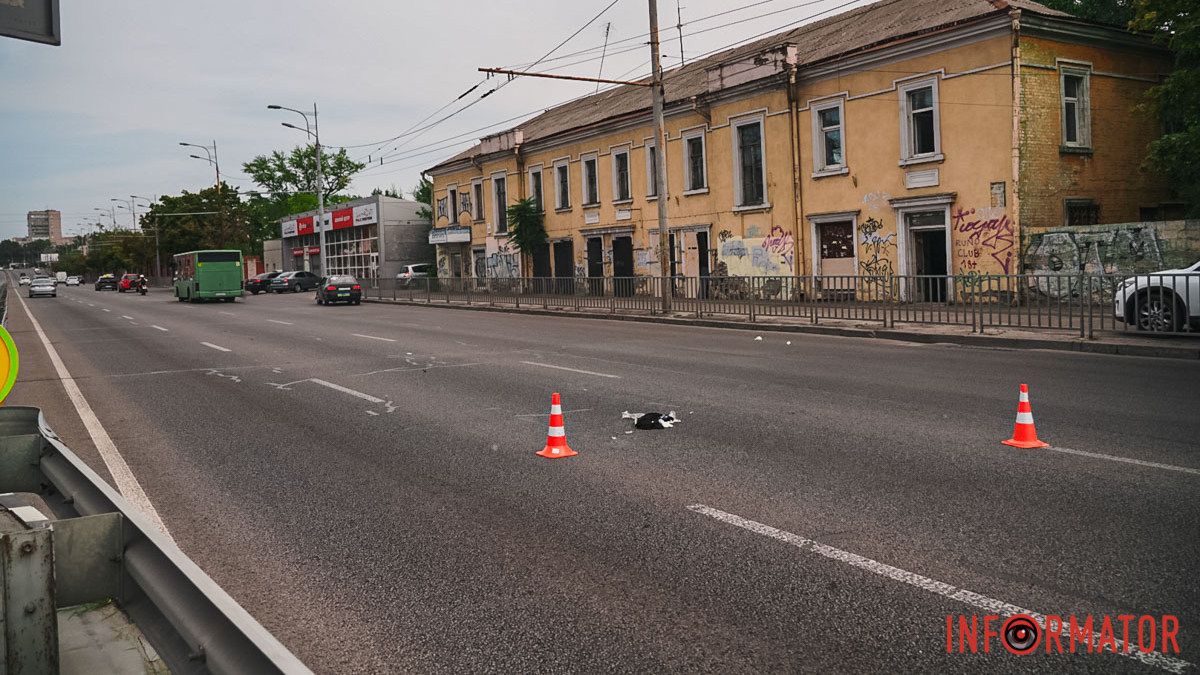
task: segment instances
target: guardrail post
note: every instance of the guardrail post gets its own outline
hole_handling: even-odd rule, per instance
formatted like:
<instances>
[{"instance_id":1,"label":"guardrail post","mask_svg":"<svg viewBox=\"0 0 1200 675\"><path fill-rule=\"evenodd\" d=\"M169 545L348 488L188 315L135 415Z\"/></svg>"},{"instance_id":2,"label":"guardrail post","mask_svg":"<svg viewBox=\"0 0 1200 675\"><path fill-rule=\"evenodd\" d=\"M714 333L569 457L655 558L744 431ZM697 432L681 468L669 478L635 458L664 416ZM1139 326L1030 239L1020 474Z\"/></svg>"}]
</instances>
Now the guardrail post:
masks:
<instances>
[{"instance_id":1,"label":"guardrail post","mask_svg":"<svg viewBox=\"0 0 1200 675\"><path fill-rule=\"evenodd\" d=\"M756 300L755 277L749 277L748 300L748 314L750 322L756 322Z\"/></svg>"},{"instance_id":2,"label":"guardrail post","mask_svg":"<svg viewBox=\"0 0 1200 675\"><path fill-rule=\"evenodd\" d=\"M59 652L52 552L52 531L48 529L34 529L0 533L0 578L3 582L0 592L0 608L3 612L3 624L4 664L11 673L57 673L59 668Z\"/></svg>"}]
</instances>

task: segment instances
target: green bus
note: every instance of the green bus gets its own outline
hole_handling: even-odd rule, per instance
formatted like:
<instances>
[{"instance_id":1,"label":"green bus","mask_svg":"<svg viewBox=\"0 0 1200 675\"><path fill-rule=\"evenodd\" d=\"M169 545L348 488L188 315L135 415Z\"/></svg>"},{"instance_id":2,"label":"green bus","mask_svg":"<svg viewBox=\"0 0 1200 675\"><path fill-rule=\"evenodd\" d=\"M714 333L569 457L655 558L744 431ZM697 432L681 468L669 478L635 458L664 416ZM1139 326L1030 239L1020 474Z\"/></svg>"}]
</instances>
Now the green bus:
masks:
<instances>
[{"instance_id":1,"label":"green bus","mask_svg":"<svg viewBox=\"0 0 1200 675\"><path fill-rule=\"evenodd\" d=\"M230 302L243 295L243 270L242 253L238 250L202 250L174 255L175 269L174 294L180 302L194 302L207 299L214 299Z\"/></svg>"}]
</instances>

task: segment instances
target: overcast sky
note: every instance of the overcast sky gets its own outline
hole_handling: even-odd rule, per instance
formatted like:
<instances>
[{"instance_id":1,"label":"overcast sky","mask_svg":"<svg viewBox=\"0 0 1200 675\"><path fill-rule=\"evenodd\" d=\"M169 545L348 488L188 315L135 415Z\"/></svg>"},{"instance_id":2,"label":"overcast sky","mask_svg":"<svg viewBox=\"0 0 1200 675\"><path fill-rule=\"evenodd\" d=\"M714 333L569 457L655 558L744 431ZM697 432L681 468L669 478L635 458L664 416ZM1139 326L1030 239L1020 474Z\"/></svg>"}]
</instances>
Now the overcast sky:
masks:
<instances>
[{"instance_id":1,"label":"overcast sky","mask_svg":"<svg viewBox=\"0 0 1200 675\"><path fill-rule=\"evenodd\" d=\"M213 184L213 170L178 142L217 143L223 176L233 185L252 190L240 166L255 155L300 144L304 134L279 126L284 120L303 126L298 115L265 109L271 103L303 109L319 103L322 143L333 146L374 143L400 134L480 81L479 66L514 66L535 61L597 14L610 0L459 0L455 3L369 0L210 0L204 3L152 0L62 1L62 47L0 39L0 238L26 235L25 212L52 207L63 211L64 232L76 235L118 196L175 194ZM527 78L517 80L467 110L422 133L381 146L350 149L353 157L370 155L375 164L357 176L350 191L359 194L395 184L408 195L421 170L468 146L472 139L514 123L463 136L468 132L590 92L595 85ZM685 55L689 58L758 34L845 11L846 0L681 0ZM648 69L646 1L618 0L612 9L555 53L561 55L602 46L606 25L611 22L610 53L602 69L607 77L633 77ZM675 0L659 0L665 67L680 61ZM591 77L599 73L598 53L591 52L539 66ZM497 84L494 79L430 120L438 120ZM128 227L130 212L118 208L117 219Z\"/></svg>"}]
</instances>

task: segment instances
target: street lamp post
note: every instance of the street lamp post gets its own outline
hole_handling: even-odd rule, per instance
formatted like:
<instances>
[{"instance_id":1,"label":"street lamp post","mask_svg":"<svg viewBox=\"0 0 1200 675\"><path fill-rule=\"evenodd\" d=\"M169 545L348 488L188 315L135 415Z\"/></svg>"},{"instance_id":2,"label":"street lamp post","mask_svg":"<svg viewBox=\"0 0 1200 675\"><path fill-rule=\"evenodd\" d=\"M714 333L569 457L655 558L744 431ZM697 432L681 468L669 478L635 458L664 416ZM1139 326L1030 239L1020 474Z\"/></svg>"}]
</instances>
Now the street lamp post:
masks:
<instances>
[{"instance_id":1,"label":"street lamp post","mask_svg":"<svg viewBox=\"0 0 1200 675\"><path fill-rule=\"evenodd\" d=\"M214 138L211 148L209 146L185 142L179 142L180 146L200 148L207 154L204 158L193 154L188 156L192 158L206 161L214 167L216 176L216 184L219 216L223 237L226 233L225 228L224 203L222 192L219 164L219 159L217 153L217 144Z\"/></svg>"},{"instance_id":2,"label":"street lamp post","mask_svg":"<svg viewBox=\"0 0 1200 675\"><path fill-rule=\"evenodd\" d=\"M133 223L133 229L138 229L138 226L135 202L131 199L127 200L116 198L111 198L110 201L118 203L119 207L128 208L131 212Z\"/></svg>"},{"instance_id":3,"label":"street lamp post","mask_svg":"<svg viewBox=\"0 0 1200 675\"><path fill-rule=\"evenodd\" d=\"M299 114L304 118L306 127L302 129L286 122L280 124L286 127L303 131L314 139L316 168L315 189L318 201L318 217L317 226L320 255L321 276L327 275L328 269L326 263L325 211L324 206L324 195L322 171L322 149L319 136L318 111L316 101L313 105L311 125L307 113L299 110L273 104L266 107L272 110L285 110Z\"/></svg>"},{"instance_id":4,"label":"street lamp post","mask_svg":"<svg viewBox=\"0 0 1200 675\"><path fill-rule=\"evenodd\" d=\"M155 278L161 280L162 276L161 271L161 262L159 242L159 224L157 219L153 228L155 239ZM155 201L145 197L131 195L131 203L134 203L134 200L141 199L148 202L147 207L151 210Z\"/></svg>"}]
</instances>

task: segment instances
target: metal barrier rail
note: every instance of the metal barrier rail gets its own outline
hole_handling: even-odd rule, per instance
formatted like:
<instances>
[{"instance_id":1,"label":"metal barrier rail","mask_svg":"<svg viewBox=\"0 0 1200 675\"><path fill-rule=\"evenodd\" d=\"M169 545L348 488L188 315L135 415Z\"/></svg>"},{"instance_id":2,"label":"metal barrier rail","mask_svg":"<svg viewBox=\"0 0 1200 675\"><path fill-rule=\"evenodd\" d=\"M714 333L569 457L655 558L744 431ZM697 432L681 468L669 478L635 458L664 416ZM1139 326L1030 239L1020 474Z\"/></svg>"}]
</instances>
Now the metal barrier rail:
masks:
<instances>
[{"instance_id":1,"label":"metal barrier rail","mask_svg":"<svg viewBox=\"0 0 1200 675\"><path fill-rule=\"evenodd\" d=\"M92 594L109 594L134 621L173 673L308 673L312 672L196 565L178 547L62 443L47 424L38 407L0 407L0 465L0 492L39 492L64 527L80 516L119 515L119 532L111 543L120 554L115 555L98 545L93 565L103 570L86 584Z\"/></svg>"},{"instance_id":2,"label":"metal barrier rail","mask_svg":"<svg viewBox=\"0 0 1200 675\"><path fill-rule=\"evenodd\" d=\"M672 313L702 317L736 317L756 321L761 317L792 318L818 323L826 319L876 323L886 327L910 323L968 326L981 333L987 327L1037 330L1050 329L1077 331L1081 337L1092 337L1097 330L1184 335L1200 335L1200 266L1188 272L1138 275L1074 274L755 277L617 277L443 278L381 279L376 287L366 289L367 298L446 303L592 311L661 313L661 289L670 289Z\"/></svg>"}]
</instances>

